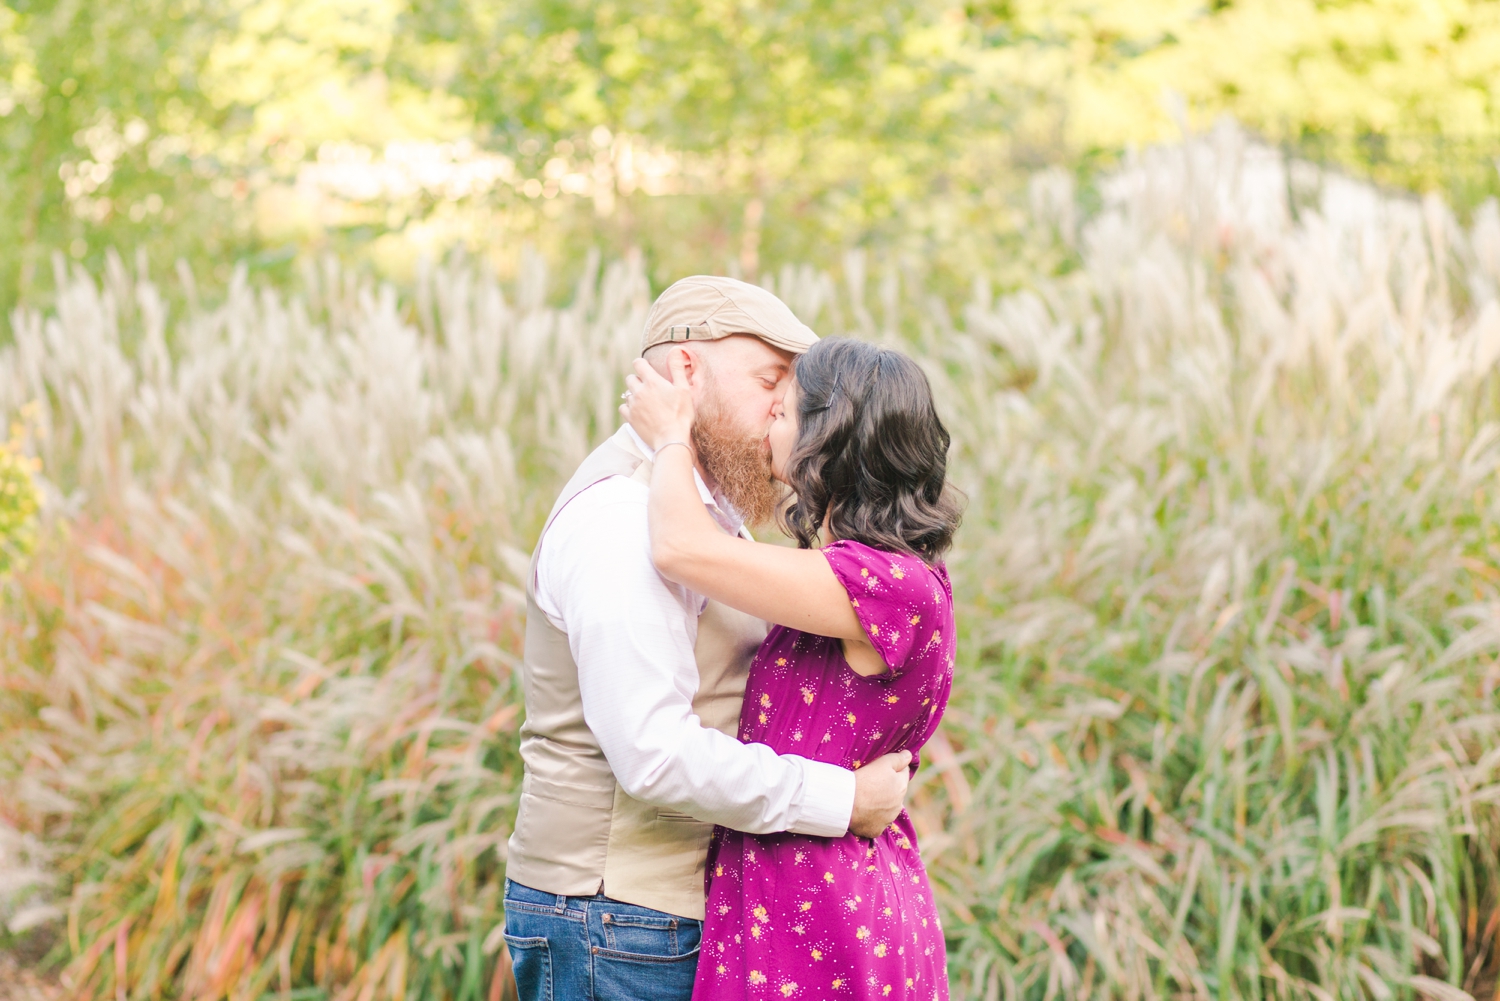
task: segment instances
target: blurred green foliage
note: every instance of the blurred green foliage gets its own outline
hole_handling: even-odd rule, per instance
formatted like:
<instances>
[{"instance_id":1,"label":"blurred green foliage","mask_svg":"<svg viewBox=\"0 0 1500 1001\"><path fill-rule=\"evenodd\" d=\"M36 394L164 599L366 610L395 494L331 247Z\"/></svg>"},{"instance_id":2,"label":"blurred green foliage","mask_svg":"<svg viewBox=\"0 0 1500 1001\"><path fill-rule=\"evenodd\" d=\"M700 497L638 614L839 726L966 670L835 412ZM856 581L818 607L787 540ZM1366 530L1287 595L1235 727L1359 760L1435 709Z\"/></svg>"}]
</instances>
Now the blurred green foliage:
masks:
<instances>
[{"instance_id":1,"label":"blurred green foliage","mask_svg":"<svg viewBox=\"0 0 1500 1001\"><path fill-rule=\"evenodd\" d=\"M236 26L227 5L191 0L133 0L129 3L23 2L0 6L0 202L0 211L11 222L13 237L0 252L0 287L7 305L46 279L46 255L57 250L98 257L109 244L130 246L148 241L160 256L221 254L232 257L254 245L248 222L223 209L206 181L241 166L224 159L243 117L235 107L217 107L203 87L202 74L209 55Z\"/></svg>"},{"instance_id":2,"label":"blurred green foliage","mask_svg":"<svg viewBox=\"0 0 1500 1001\"><path fill-rule=\"evenodd\" d=\"M1002 136L1009 111L1001 93L979 72L985 49L960 9L918 0L873 5L855 0L806 0L794 3L670 0L637 3L531 0L496 6L479 0L418 0L405 16L417 41L394 60L406 78L421 86L446 86L465 101L479 129L515 148L529 139L545 151L602 129L642 136L700 159L713 176L701 199L679 199L662 213L638 204L603 226L631 242L650 245L682 271L685 257L709 250L752 271L763 257L775 261L828 258L828 250L871 240L890 244L917 236L914 247L934 254L972 242L961 227L994 231L984 220L985 195L1004 156ZM683 247L655 246L663 228ZM436 48L445 58L424 60Z\"/></svg>"},{"instance_id":3,"label":"blurred green foliage","mask_svg":"<svg viewBox=\"0 0 1500 1001\"><path fill-rule=\"evenodd\" d=\"M8 573L29 556L35 546L35 522L40 506L40 496L33 475L36 468L36 461L23 453L22 429L19 425L12 429L9 441L0 441L0 576Z\"/></svg>"},{"instance_id":4,"label":"blurred green foliage","mask_svg":"<svg viewBox=\"0 0 1500 1001\"><path fill-rule=\"evenodd\" d=\"M1083 175L1132 146L1205 126L1227 112L1294 153L1339 164L1389 185L1444 190L1463 208L1499 191L1494 160L1500 124L1490 83L1500 71L1500 6L1478 0L1231 3L1224 0L973 0L969 2L817 0L640 0L636 2L433 0L17 0L0 7L0 205L15 234L0 251L0 306L47 291L53 279L47 256L60 252L99 267L106 247L146 247L160 265L180 257L225 279L236 259L274 271L310 249L355 253L388 277L411 278L418 258L462 245L514 277L530 241L567 276L586 246L640 249L657 284L694 269L757 275L786 261L834 262L851 247L898 256L951 288L984 271L1001 280L1022 274L1025 173L1038 165L1064 165Z\"/></svg>"},{"instance_id":5,"label":"blurred green foliage","mask_svg":"<svg viewBox=\"0 0 1500 1001\"><path fill-rule=\"evenodd\" d=\"M1117 150L1130 143L1168 137L1179 126L1201 128L1225 112L1294 153L1329 162L1393 187L1442 191L1466 209L1498 191L1495 157L1500 137L1494 82L1500 72L1500 5L1472 0L1343 0L1206 0L998 0L987 5L989 38L1011 46L1007 72L1038 94L1023 130L1042 137L1055 136L1065 150Z\"/></svg>"}]
</instances>

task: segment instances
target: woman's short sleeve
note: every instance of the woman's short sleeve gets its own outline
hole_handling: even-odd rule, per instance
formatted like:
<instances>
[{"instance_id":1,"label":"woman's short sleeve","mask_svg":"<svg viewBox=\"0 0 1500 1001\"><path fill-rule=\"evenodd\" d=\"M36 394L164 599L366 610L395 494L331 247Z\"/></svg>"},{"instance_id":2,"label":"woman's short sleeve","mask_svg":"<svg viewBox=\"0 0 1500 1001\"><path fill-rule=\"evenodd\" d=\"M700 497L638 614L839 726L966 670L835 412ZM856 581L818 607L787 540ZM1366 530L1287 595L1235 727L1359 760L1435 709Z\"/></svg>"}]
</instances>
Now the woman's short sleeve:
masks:
<instances>
[{"instance_id":1,"label":"woman's short sleeve","mask_svg":"<svg viewBox=\"0 0 1500 1001\"><path fill-rule=\"evenodd\" d=\"M857 616L871 642L894 676L922 662L925 657L943 658L945 633L952 633L952 606L945 580L917 556L880 550L856 542L838 541L822 549L833 572L847 591Z\"/></svg>"}]
</instances>

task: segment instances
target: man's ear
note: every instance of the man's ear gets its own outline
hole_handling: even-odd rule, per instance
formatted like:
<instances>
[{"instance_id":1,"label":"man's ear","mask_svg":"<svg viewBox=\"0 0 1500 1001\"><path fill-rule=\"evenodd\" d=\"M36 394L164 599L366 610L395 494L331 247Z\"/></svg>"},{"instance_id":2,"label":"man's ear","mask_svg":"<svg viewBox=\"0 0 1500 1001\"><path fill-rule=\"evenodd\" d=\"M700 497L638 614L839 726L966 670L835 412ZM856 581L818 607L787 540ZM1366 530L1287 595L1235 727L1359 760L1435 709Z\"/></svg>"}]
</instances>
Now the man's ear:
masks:
<instances>
[{"instance_id":1,"label":"man's ear","mask_svg":"<svg viewBox=\"0 0 1500 1001\"><path fill-rule=\"evenodd\" d=\"M684 369L688 372L690 381L696 383L696 375L701 367L695 354L685 343L655 345L647 351L643 357L653 369L665 378L671 380L671 360L674 355L682 357Z\"/></svg>"},{"instance_id":2,"label":"man's ear","mask_svg":"<svg viewBox=\"0 0 1500 1001\"><path fill-rule=\"evenodd\" d=\"M700 385L705 369L698 351L686 344L673 344L662 356L662 373L668 380L672 378L671 372L674 361L680 359L682 368L688 379L689 385L695 388Z\"/></svg>"},{"instance_id":3,"label":"man's ear","mask_svg":"<svg viewBox=\"0 0 1500 1001\"><path fill-rule=\"evenodd\" d=\"M700 384L705 370L701 362L698 352L684 345L674 347L673 352L681 357L683 369L687 377L690 386L697 388Z\"/></svg>"}]
</instances>

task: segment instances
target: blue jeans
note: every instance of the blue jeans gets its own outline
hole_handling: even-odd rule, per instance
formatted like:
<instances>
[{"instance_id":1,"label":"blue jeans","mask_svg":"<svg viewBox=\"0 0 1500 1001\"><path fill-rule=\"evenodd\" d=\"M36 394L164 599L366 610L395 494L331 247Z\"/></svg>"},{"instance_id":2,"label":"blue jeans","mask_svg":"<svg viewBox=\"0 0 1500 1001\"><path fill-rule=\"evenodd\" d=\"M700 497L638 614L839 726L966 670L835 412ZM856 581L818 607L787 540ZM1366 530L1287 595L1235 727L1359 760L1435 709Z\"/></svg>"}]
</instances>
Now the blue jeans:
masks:
<instances>
[{"instance_id":1,"label":"blue jeans","mask_svg":"<svg viewBox=\"0 0 1500 1001\"><path fill-rule=\"evenodd\" d=\"M592 897L559 895L538 891L507 880L505 887L505 939L510 952L520 1001L689 1001L694 983L703 922L613 900L600 893Z\"/></svg>"}]
</instances>

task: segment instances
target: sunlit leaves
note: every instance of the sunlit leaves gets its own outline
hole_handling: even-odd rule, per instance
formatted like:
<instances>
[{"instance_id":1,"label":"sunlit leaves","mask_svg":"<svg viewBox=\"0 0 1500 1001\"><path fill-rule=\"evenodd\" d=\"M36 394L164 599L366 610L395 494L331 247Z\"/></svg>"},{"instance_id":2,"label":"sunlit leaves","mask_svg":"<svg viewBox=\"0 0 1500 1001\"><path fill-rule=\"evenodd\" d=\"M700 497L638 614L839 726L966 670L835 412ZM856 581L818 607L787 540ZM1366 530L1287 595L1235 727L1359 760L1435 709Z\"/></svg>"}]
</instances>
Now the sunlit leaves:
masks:
<instances>
[{"instance_id":1,"label":"sunlit leaves","mask_svg":"<svg viewBox=\"0 0 1500 1001\"><path fill-rule=\"evenodd\" d=\"M0 442L0 576L5 575L30 554L35 544L36 519L40 506L40 492L33 477L37 467L36 461L23 452L22 426L18 424L6 442Z\"/></svg>"}]
</instances>

